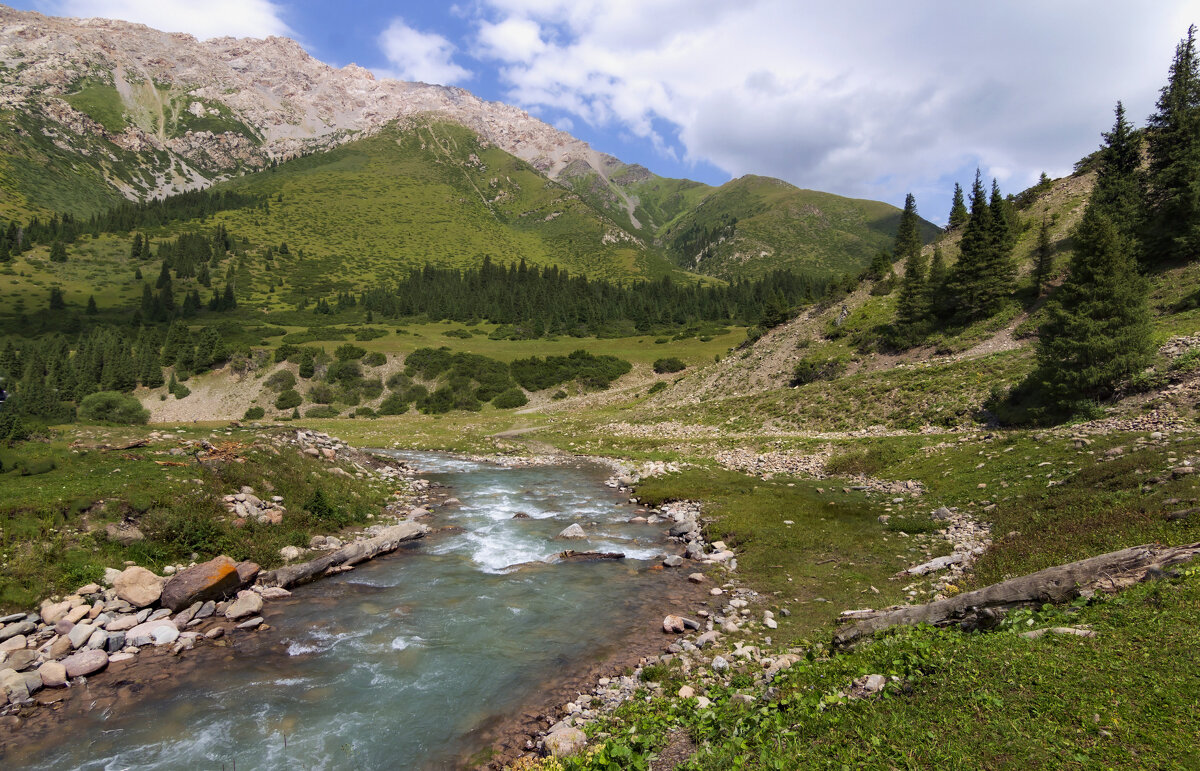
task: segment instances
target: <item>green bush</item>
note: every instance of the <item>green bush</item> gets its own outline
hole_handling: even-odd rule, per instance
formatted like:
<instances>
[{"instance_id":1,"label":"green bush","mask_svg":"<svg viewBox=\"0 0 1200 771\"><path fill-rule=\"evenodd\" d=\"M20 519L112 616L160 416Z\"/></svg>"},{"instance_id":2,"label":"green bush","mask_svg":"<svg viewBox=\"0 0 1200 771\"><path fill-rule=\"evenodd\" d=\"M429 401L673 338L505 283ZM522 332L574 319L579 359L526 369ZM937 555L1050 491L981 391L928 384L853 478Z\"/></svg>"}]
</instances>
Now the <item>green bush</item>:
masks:
<instances>
[{"instance_id":1,"label":"green bush","mask_svg":"<svg viewBox=\"0 0 1200 771\"><path fill-rule=\"evenodd\" d=\"M81 400L78 410L81 419L126 425L143 424L148 422L150 414L134 396L108 391L90 394Z\"/></svg>"},{"instance_id":2,"label":"green bush","mask_svg":"<svg viewBox=\"0 0 1200 771\"><path fill-rule=\"evenodd\" d=\"M820 380L834 380L842 374L846 367L846 362L835 359L804 359L795 366L790 384L796 386L807 384Z\"/></svg>"},{"instance_id":3,"label":"green bush","mask_svg":"<svg viewBox=\"0 0 1200 771\"><path fill-rule=\"evenodd\" d=\"M680 372L686 368L686 364L678 358L674 357L657 359L653 364L653 371L659 374L664 374Z\"/></svg>"},{"instance_id":4,"label":"green bush","mask_svg":"<svg viewBox=\"0 0 1200 771\"><path fill-rule=\"evenodd\" d=\"M308 379L313 377L315 373L315 363L312 357L306 358L299 363L298 373L301 378Z\"/></svg>"},{"instance_id":5,"label":"green bush","mask_svg":"<svg viewBox=\"0 0 1200 771\"><path fill-rule=\"evenodd\" d=\"M607 355L595 356L583 350L578 350L567 356L549 356L544 359L537 357L515 360L510 365L513 378L527 391L537 391L576 380L587 388L599 390L606 388L616 379L630 371L632 367L629 362Z\"/></svg>"},{"instance_id":6,"label":"green bush","mask_svg":"<svg viewBox=\"0 0 1200 771\"><path fill-rule=\"evenodd\" d=\"M334 353L336 358L340 361L353 361L361 359L368 352L364 348L347 343L336 348Z\"/></svg>"},{"instance_id":7,"label":"green bush","mask_svg":"<svg viewBox=\"0 0 1200 771\"><path fill-rule=\"evenodd\" d=\"M275 407L280 410L285 410L297 407L302 403L303 399L299 393L292 389L288 389L280 393L275 402Z\"/></svg>"},{"instance_id":8,"label":"green bush","mask_svg":"<svg viewBox=\"0 0 1200 771\"><path fill-rule=\"evenodd\" d=\"M375 367L384 365L386 362L386 355L381 352L371 352L362 357L362 363L365 365Z\"/></svg>"},{"instance_id":9,"label":"green bush","mask_svg":"<svg viewBox=\"0 0 1200 771\"><path fill-rule=\"evenodd\" d=\"M265 416L265 412L264 408L257 406L246 409L243 419L248 420L257 420L262 418Z\"/></svg>"},{"instance_id":10,"label":"green bush","mask_svg":"<svg viewBox=\"0 0 1200 771\"><path fill-rule=\"evenodd\" d=\"M56 468L56 464L54 460L50 458L43 458L41 459L32 459L21 461L17 467L18 473L22 476L27 476L38 475L50 472Z\"/></svg>"},{"instance_id":11,"label":"green bush","mask_svg":"<svg viewBox=\"0 0 1200 771\"><path fill-rule=\"evenodd\" d=\"M355 341L368 341L383 337L388 334L387 330L379 328L369 327L365 327L355 331Z\"/></svg>"},{"instance_id":12,"label":"green bush","mask_svg":"<svg viewBox=\"0 0 1200 771\"><path fill-rule=\"evenodd\" d=\"M651 386L648 391L646 395L652 395L661 392L667 388L667 383L664 381L658 381Z\"/></svg>"},{"instance_id":13,"label":"green bush","mask_svg":"<svg viewBox=\"0 0 1200 771\"><path fill-rule=\"evenodd\" d=\"M401 393L392 392L379 404L378 413L381 415L400 415L408 412L412 401L404 399Z\"/></svg>"},{"instance_id":14,"label":"green bush","mask_svg":"<svg viewBox=\"0 0 1200 771\"><path fill-rule=\"evenodd\" d=\"M492 401L493 406L502 409L510 409L520 407L527 404L528 400L524 393L518 388L510 388L497 395Z\"/></svg>"},{"instance_id":15,"label":"green bush","mask_svg":"<svg viewBox=\"0 0 1200 771\"><path fill-rule=\"evenodd\" d=\"M462 329L451 329L443 332L443 335L447 337L462 339L471 339L472 335L470 331Z\"/></svg>"},{"instance_id":16,"label":"green bush","mask_svg":"<svg viewBox=\"0 0 1200 771\"><path fill-rule=\"evenodd\" d=\"M568 394L565 390L559 389L550 397L554 400L562 400L567 398Z\"/></svg>"},{"instance_id":17,"label":"green bush","mask_svg":"<svg viewBox=\"0 0 1200 771\"><path fill-rule=\"evenodd\" d=\"M374 418L379 416L371 407L362 406L364 407L358 407L353 413L355 417L361 417Z\"/></svg>"},{"instance_id":18,"label":"green bush","mask_svg":"<svg viewBox=\"0 0 1200 771\"><path fill-rule=\"evenodd\" d=\"M308 409L305 413L305 417L316 418L334 418L338 417L339 413L338 409L328 405L321 405Z\"/></svg>"},{"instance_id":19,"label":"green bush","mask_svg":"<svg viewBox=\"0 0 1200 771\"><path fill-rule=\"evenodd\" d=\"M280 392L293 389L297 381L295 376L290 370L282 369L272 374L265 379L264 386L273 391Z\"/></svg>"},{"instance_id":20,"label":"green bush","mask_svg":"<svg viewBox=\"0 0 1200 771\"><path fill-rule=\"evenodd\" d=\"M309 400L317 404L330 404L334 401L335 395L333 390L328 384L322 383L317 383L312 386L308 392Z\"/></svg>"}]
</instances>

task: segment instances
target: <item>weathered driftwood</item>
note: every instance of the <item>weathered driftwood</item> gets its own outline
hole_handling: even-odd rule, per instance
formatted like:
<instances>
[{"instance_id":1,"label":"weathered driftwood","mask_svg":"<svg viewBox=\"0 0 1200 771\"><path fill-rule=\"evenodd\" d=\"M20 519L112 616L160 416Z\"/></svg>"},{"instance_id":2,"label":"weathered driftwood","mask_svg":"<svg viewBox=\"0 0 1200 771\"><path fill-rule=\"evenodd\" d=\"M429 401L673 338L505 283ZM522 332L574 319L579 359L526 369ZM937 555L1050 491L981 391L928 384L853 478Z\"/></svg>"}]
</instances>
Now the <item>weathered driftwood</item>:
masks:
<instances>
[{"instance_id":1,"label":"weathered driftwood","mask_svg":"<svg viewBox=\"0 0 1200 771\"><path fill-rule=\"evenodd\" d=\"M625 554L616 552L608 552L588 551L580 552L572 550L565 550L557 555L558 561L584 561L607 560L620 560L625 558Z\"/></svg>"},{"instance_id":2,"label":"weathered driftwood","mask_svg":"<svg viewBox=\"0 0 1200 771\"><path fill-rule=\"evenodd\" d=\"M995 624L1010 609L1066 602L1086 591L1114 592L1143 580L1148 573L1188 561L1200 555L1200 542L1186 546L1170 547L1142 545L1051 568L928 604L875 611L866 616L861 610L844 620L854 622L834 635L835 646L848 646L869 635L896 625L915 625L923 623L939 626L958 624L965 629L984 628Z\"/></svg>"},{"instance_id":3,"label":"weathered driftwood","mask_svg":"<svg viewBox=\"0 0 1200 771\"><path fill-rule=\"evenodd\" d=\"M429 530L428 526L415 522L403 522L387 528L372 538L356 542L311 561L300 564L278 568L262 575L259 582L266 586L278 586L286 589L321 576L331 568L351 566L397 549L402 543L424 536Z\"/></svg>"}]
</instances>

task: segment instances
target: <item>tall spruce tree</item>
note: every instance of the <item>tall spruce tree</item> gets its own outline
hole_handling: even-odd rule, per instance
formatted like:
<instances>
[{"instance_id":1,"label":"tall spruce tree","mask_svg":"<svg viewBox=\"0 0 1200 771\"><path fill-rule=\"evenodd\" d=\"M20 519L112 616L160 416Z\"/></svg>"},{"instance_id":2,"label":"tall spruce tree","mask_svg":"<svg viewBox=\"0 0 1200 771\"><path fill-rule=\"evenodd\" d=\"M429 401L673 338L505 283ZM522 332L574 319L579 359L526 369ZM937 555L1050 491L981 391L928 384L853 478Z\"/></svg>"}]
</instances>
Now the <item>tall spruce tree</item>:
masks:
<instances>
[{"instance_id":1,"label":"tall spruce tree","mask_svg":"<svg viewBox=\"0 0 1200 771\"><path fill-rule=\"evenodd\" d=\"M1044 218L1040 226L1038 240L1034 255L1034 266L1033 277L1036 294L1040 295L1044 289L1053 265L1053 252L1049 234L1049 221Z\"/></svg>"},{"instance_id":2,"label":"tall spruce tree","mask_svg":"<svg viewBox=\"0 0 1200 771\"><path fill-rule=\"evenodd\" d=\"M954 188L952 204L948 222L947 230L953 230L965 224L969 218L969 214L965 204L963 189L956 181Z\"/></svg>"},{"instance_id":3,"label":"tall spruce tree","mask_svg":"<svg viewBox=\"0 0 1200 771\"><path fill-rule=\"evenodd\" d=\"M919 223L914 196L910 193L906 197L905 205L897 232L895 247L896 258L904 260L904 273L897 301L897 320L904 343L909 344L921 334L930 314L926 281L926 262L922 252L922 245L919 232Z\"/></svg>"},{"instance_id":4,"label":"tall spruce tree","mask_svg":"<svg viewBox=\"0 0 1200 771\"><path fill-rule=\"evenodd\" d=\"M1161 89L1155 113L1150 116L1147 127L1147 145L1149 153L1147 204L1148 214L1145 230L1146 256L1148 260L1171 259L1193 259L1200 255L1200 186L1196 181L1200 176L1200 66L1195 45L1196 26L1192 25L1176 49L1167 84Z\"/></svg>"},{"instance_id":5,"label":"tall spruce tree","mask_svg":"<svg viewBox=\"0 0 1200 771\"><path fill-rule=\"evenodd\" d=\"M978 169L971 192L971 209L960 243L960 256L952 271L947 284L956 316L960 322L966 323L987 317L997 312L1014 289L1015 267L1011 258L1011 230L1005 208L1007 204L1000 195L998 186L994 181L990 200L985 192Z\"/></svg>"},{"instance_id":6,"label":"tall spruce tree","mask_svg":"<svg viewBox=\"0 0 1200 771\"><path fill-rule=\"evenodd\" d=\"M1096 182L1091 197L1092 204L1100 206L1124 237L1131 239L1131 247L1138 246L1132 239L1136 239L1143 219L1143 204L1146 192L1144 179L1140 171L1142 159L1142 144L1141 137L1126 119L1123 104L1118 100L1115 109L1115 122L1112 130L1102 134L1104 140L1099 157L1100 163Z\"/></svg>"},{"instance_id":7,"label":"tall spruce tree","mask_svg":"<svg viewBox=\"0 0 1200 771\"><path fill-rule=\"evenodd\" d=\"M1101 207L1089 206L1075 234L1076 247L1068 275L1047 308L1047 318L1039 330L1037 349L1038 369L1035 375L1049 402L1062 410L1083 400L1106 398L1121 380L1141 370L1150 362L1153 351L1146 280L1138 273L1129 240L1123 236Z\"/></svg>"}]
</instances>

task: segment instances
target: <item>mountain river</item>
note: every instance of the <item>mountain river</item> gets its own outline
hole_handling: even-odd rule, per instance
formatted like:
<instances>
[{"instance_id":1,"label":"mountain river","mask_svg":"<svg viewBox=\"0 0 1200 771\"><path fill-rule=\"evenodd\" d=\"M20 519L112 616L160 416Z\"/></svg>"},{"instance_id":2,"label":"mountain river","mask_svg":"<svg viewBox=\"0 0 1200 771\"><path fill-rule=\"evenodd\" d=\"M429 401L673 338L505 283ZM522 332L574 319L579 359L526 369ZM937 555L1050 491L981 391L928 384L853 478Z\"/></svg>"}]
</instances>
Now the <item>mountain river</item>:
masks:
<instances>
[{"instance_id":1,"label":"mountain river","mask_svg":"<svg viewBox=\"0 0 1200 771\"><path fill-rule=\"evenodd\" d=\"M457 766L486 740L487 732L545 694L549 685L617 653L628 639L642 632L663 598L664 573L646 570L667 545L661 527L627 524L633 509L603 483L609 472L596 465L573 465L509 468L426 453L396 453L427 479L446 486L462 503L439 509L432 524L462 529L434 535L346 573L295 589L292 597L268 603L264 614L270 630L235 636L231 648L197 649L207 657L144 689L125 704L65 716L59 733L15 752L7 768L147 769L440 768ZM565 548L624 552L625 561L540 564ZM572 522L582 523L591 536L587 541L555 541L555 535Z\"/></svg>"}]
</instances>

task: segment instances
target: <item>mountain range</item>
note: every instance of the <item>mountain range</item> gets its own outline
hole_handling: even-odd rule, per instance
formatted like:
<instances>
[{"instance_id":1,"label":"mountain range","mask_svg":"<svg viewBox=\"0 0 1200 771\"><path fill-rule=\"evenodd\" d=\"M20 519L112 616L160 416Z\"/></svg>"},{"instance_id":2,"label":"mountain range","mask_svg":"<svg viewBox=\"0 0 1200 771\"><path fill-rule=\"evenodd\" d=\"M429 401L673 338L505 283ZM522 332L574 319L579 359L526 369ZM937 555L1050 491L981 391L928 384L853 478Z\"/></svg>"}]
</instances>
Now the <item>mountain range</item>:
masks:
<instances>
[{"instance_id":1,"label":"mountain range","mask_svg":"<svg viewBox=\"0 0 1200 771\"><path fill-rule=\"evenodd\" d=\"M356 64L336 69L309 56L297 42L285 38L205 40L114 20L53 18L0 6L0 218L14 220L60 213L86 218L125 199L141 200L218 185L272 192L284 202L265 216L244 214L240 233L303 244L313 256L350 255L361 264L388 260L391 267L472 263L479 254L550 264L614 279L695 273L733 280L784 267L824 278L856 271L892 242L900 211L888 204L805 190L775 179L748 175L719 186L657 176L642 166L627 164L511 105L483 100L460 88L380 79ZM938 230L923 222L927 239Z\"/></svg>"}]
</instances>

